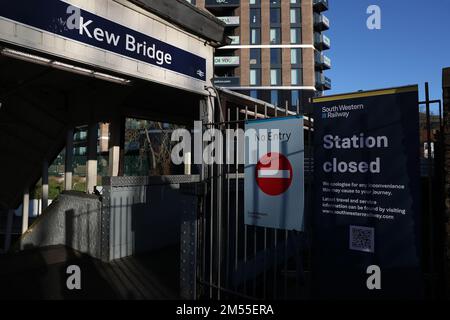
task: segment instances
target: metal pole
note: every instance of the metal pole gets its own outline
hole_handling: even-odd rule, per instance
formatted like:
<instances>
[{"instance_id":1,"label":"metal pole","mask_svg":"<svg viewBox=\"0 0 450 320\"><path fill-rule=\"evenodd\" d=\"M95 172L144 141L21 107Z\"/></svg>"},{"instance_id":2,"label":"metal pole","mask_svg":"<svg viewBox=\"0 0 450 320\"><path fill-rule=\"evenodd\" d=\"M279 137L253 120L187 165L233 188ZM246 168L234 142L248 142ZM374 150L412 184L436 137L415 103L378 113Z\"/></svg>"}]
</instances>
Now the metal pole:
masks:
<instances>
[{"instance_id":1,"label":"metal pole","mask_svg":"<svg viewBox=\"0 0 450 320\"><path fill-rule=\"evenodd\" d=\"M217 269L218 267L217 284L220 290L217 290L217 297L219 301L221 298L221 292L220 288L222 287L221 282L221 269L222 247L222 203L223 171L223 149L224 147L222 142L222 146L219 146L218 154L219 158L219 162L217 165L217 186L216 191L217 195L216 199L218 219L217 220L218 241L217 248L218 256ZM223 117L223 111L219 103L219 112L221 117ZM222 133L222 124L219 127L220 132Z\"/></svg>"},{"instance_id":2,"label":"metal pole","mask_svg":"<svg viewBox=\"0 0 450 320\"><path fill-rule=\"evenodd\" d=\"M277 229L272 229L274 230L273 234L274 246L274 274L273 293L273 297L276 298L277 284ZM278 109L275 105L275 119L278 115Z\"/></svg>"},{"instance_id":3,"label":"metal pole","mask_svg":"<svg viewBox=\"0 0 450 320\"><path fill-rule=\"evenodd\" d=\"M288 230L285 230L285 237L284 252L285 256L284 263L284 273L285 271L284 280L284 298L287 299L287 284L288 284L287 280L288 270L287 271L288 263L288 256L287 258L288 250L287 244L288 240ZM286 115L287 117L289 113L288 106L288 101L286 101Z\"/></svg>"},{"instance_id":4,"label":"metal pole","mask_svg":"<svg viewBox=\"0 0 450 320\"><path fill-rule=\"evenodd\" d=\"M235 275L237 275L238 268L239 248L239 191L239 177L238 179L239 173L239 135L237 135L236 144L236 153L235 176L235 201L236 199L235 206L235 265L234 267L235 271ZM239 109L240 108L236 107L236 120L239 120ZM239 122L236 122L236 130L239 130ZM245 141L241 142L244 143Z\"/></svg>"},{"instance_id":5,"label":"metal pole","mask_svg":"<svg viewBox=\"0 0 450 320\"><path fill-rule=\"evenodd\" d=\"M255 226L253 230L254 234L254 261L256 261L257 253L257 227ZM253 281L253 296L256 297L256 275L257 267L255 262L254 265L254 273L255 273ZM255 103L255 111L254 118L257 119L258 117L258 107Z\"/></svg>"},{"instance_id":6,"label":"metal pole","mask_svg":"<svg viewBox=\"0 0 450 320\"><path fill-rule=\"evenodd\" d=\"M247 225L244 224L244 260L245 270L247 271L247 246L248 230ZM247 272L245 274L244 289L244 293L247 294ZM245 120L248 120L248 108L246 105L245 110Z\"/></svg>"},{"instance_id":7,"label":"metal pole","mask_svg":"<svg viewBox=\"0 0 450 320\"><path fill-rule=\"evenodd\" d=\"M201 214L200 222L201 226L201 235L198 236L201 238L201 280L207 282L206 275L207 266L206 263L207 252L206 246L207 240L206 236L207 222L207 194L206 192L202 198L202 202L200 206ZM200 138L200 142L201 148L195 150L194 158L201 162L201 181L207 186L209 182L208 177L209 172L208 167L203 158L203 152L205 145L202 138ZM194 126L194 131L194 135L198 135L203 136L204 123L208 123L211 122L209 118L209 106L207 98L200 103L200 118L202 125L198 128ZM199 130L200 132L195 131L195 130ZM207 294L204 293L202 289L202 293Z\"/></svg>"},{"instance_id":8,"label":"metal pole","mask_svg":"<svg viewBox=\"0 0 450 320\"><path fill-rule=\"evenodd\" d=\"M210 169L210 183L211 187L210 202L210 249L209 255L210 259L210 273L209 278L211 284L213 284L213 262L214 258L213 251L214 241L213 237L214 233L214 192L214 165L210 163L209 165ZM210 290L210 299L214 298L213 297L213 288L211 285Z\"/></svg>"},{"instance_id":9,"label":"metal pole","mask_svg":"<svg viewBox=\"0 0 450 320\"><path fill-rule=\"evenodd\" d=\"M431 298L434 298L435 279L434 278L434 224L433 214L432 183L432 165L431 142L431 131L430 110L429 87L428 81L425 83L426 105L426 114L427 138L428 160L428 206L429 224L430 222L429 230L430 234L429 237L430 263L431 293Z\"/></svg>"},{"instance_id":10,"label":"metal pole","mask_svg":"<svg viewBox=\"0 0 450 320\"><path fill-rule=\"evenodd\" d=\"M277 233L277 229L274 229L274 239L273 237L274 243L274 272L273 294L273 298L275 299L277 296L277 263L278 259L277 254L277 237L278 237Z\"/></svg>"},{"instance_id":11,"label":"metal pole","mask_svg":"<svg viewBox=\"0 0 450 320\"><path fill-rule=\"evenodd\" d=\"M266 299L267 289L267 270L266 272L267 264L267 229L268 228L264 227L264 271L263 278L264 276L263 283L263 298ZM264 108L264 118L268 118L267 111L267 106L265 103Z\"/></svg>"},{"instance_id":12,"label":"metal pole","mask_svg":"<svg viewBox=\"0 0 450 320\"><path fill-rule=\"evenodd\" d=\"M310 276L312 273L312 250L313 242L312 244L313 234L313 220L314 212L312 212L314 207L312 204L313 198L313 155L314 151L312 143L312 135L313 129L315 122L312 121L314 114L310 107L310 112L306 111L309 121L309 129L307 133L308 146L307 151L308 149L308 167L309 167L307 184L308 196L308 203L306 207L309 213L309 221L307 227L309 234L309 240L310 242L308 246L309 256L309 268ZM310 284L310 291L312 290L312 286Z\"/></svg>"},{"instance_id":13,"label":"metal pole","mask_svg":"<svg viewBox=\"0 0 450 320\"><path fill-rule=\"evenodd\" d=\"M229 265L230 263L230 199L231 201L230 192L231 187L230 182L230 166L229 159L230 145L227 144L226 152L226 156L227 162L226 166L227 194L227 225L226 230L227 228L226 243L226 279L225 281L227 288L229 284L230 267ZM230 121L231 117L231 109L227 106L227 121ZM229 122L227 126L228 131L232 128ZM227 143L230 142L227 138Z\"/></svg>"}]
</instances>

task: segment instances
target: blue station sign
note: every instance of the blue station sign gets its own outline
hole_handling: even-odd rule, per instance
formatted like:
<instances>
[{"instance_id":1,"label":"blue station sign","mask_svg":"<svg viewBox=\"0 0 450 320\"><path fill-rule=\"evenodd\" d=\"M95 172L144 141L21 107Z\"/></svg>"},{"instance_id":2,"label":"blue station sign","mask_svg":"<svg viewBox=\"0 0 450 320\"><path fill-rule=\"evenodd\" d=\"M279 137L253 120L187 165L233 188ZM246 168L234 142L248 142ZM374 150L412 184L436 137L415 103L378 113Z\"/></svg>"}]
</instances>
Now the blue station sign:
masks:
<instances>
[{"instance_id":1,"label":"blue station sign","mask_svg":"<svg viewBox=\"0 0 450 320\"><path fill-rule=\"evenodd\" d=\"M13 1L2 1L0 8L0 17L46 32L114 53L119 55L175 72L202 81L206 81L206 59L140 32L81 9L59 0L17 0Z\"/></svg>"}]
</instances>

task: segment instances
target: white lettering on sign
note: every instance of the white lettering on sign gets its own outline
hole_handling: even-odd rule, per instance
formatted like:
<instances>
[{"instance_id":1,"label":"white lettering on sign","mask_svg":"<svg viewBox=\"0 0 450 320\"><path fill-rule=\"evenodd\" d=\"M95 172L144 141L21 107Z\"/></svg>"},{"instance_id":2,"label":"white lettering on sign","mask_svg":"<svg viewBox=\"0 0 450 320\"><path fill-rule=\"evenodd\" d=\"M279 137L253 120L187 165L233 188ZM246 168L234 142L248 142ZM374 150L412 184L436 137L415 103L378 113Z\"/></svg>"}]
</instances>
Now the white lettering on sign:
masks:
<instances>
[{"instance_id":1,"label":"white lettering on sign","mask_svg":"<svg viewBox=\"0 0 450 320\"><path fill-rule=\"evenodd\" d=\"M165 52L157 49L155 44L149 45L146 41L142 42L138 42L135 37L129 34L126 34L125 39L125 48L126 50L151 59L155 60L157 65L165 65L163 64L172 65L172 58L171 54ZM80 18L78 31L81 36L86 36L99 42L105 42L109 45L115 46L115 47L119 46L121 36L100 28L96 28L92 29L93 20L86 20L81 16Z\"/></svg>"},{"instance_id":2,"label":"white lettering on sign","mask_svg":"<svg viewBox=\"0 0 450 320\"><path fill-rule=\"evenodd\" d=\"M171 55L160 50L156 50L155 44L148 46L146 42L141 43L137 43L135 38L130 35L126 35L126 50L134 52L141 55L146 56L152 59L155 59L157 64L160 65L167 64L171 64L172 60Z\"/></svg>"}]
</instances>

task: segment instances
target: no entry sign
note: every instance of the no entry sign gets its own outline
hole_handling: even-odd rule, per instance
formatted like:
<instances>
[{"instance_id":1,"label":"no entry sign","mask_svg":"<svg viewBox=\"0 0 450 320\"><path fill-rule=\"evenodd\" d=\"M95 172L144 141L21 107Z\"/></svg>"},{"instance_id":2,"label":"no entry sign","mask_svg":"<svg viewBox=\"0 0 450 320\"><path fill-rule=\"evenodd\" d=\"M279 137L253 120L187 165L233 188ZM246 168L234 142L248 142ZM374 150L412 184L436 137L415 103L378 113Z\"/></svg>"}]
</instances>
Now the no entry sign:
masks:
<instances>
[{"instance_id":1,"label":"no entry sign","mask_svg":"<svg viewBox=\"0 0 450 320\"><path fill-rule=\"evenodd\" d=\"M304 185L304 150L303 117L286 117L251 121L246 122L246 134L248 138L246 145L245 190L245 224L264 227L291 230L303 231Z\"/></svg>"},{"instance_id":2,"label":"no entry sign","mask_svg":"<svg viewBox=\"0 0 450 320\"><path fill-rule=\"evenodd\" d=\"M264 155L259 161L256 166L256 182L259 187L266 195L277 196L287 191L291 184L293 171L289 160L283 155L277 152L271 152Z\"/></svg>"}]
</instances>

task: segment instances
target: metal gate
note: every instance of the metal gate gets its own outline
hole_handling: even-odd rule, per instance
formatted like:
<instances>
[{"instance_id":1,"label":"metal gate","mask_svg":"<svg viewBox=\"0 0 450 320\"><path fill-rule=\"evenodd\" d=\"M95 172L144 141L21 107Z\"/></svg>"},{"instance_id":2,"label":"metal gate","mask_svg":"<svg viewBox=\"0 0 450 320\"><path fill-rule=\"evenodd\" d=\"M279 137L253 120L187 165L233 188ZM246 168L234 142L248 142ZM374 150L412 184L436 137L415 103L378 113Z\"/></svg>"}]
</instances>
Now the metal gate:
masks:
<instances>
[{"instance_id":1,"label":"metal gate","mask_svg":"<svg viewBox=\"0 0 450 320\"><path fill-rule=\"evenodd\" d=\"M268 299L311 299L311 259L313 247L312 237L313 155L313 143L314 123L310 104L304 103L305 107L294 112L261 103L250 105L222 99L218 106L218 110L211 122L204 121L203 130L213 128L223 132L227 129L243 129L247 120L298 115L303 115L305 120L305 232L287 231L244 225L244 166L231 164L205 166L203 171L204 191L199 203L199 214L197 218L196 260L197 298L204 299L230 299L243 298L251 300ZM429 100L428 85L426 85L426 100L417 104L427 106L421 114L422 142L422 155L427 151L428 156L422 156L422 211L424 280L428 283L426 295L431 298L445 296L443 285L446 279L444 250L445 234L443 166L443 127L440 100ZM430 104L439 103L439 115L431 117ZM238 145L246 142L234 140L235 160L240 157ZM225 155L228 147L224 144L217 152ZM431 149L434 140L435 151Z\"/></svg>"},{"instance_id":2,"label":"metal gate","mask_svg":"<svg viewBox=\"0 0 450 320\"><path fill-rule=\"evenodd\" d=\"M310 281L311 231L309 215L312 191L312 132L309 114L305 114L305 222L306 232L287 231L244 225L244 165L235 165L240 156L239 145L246 142L234 139L234 164L219 164L207 165L204 171L204 180L206 184L206 191L201 202L197 244L197 297L201 299L231 299L242 298L251 300L266 299L301 299L310 296ZM203 124L203 130L214 128L223 133L227 129L244 129L245 121L252 119L260 119L272 117L281 117L304 114L303 110L290 111L265 104L256 103L252 106L242 106L242 104L221 100L213 122ZM224 156L228 150L225 142L216 155Z\"/></svg>"}]
</instances>

